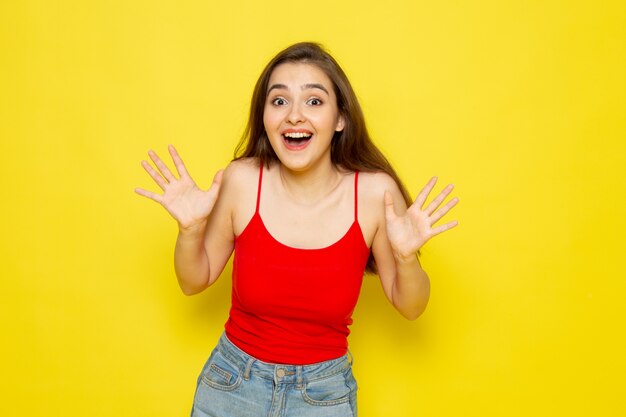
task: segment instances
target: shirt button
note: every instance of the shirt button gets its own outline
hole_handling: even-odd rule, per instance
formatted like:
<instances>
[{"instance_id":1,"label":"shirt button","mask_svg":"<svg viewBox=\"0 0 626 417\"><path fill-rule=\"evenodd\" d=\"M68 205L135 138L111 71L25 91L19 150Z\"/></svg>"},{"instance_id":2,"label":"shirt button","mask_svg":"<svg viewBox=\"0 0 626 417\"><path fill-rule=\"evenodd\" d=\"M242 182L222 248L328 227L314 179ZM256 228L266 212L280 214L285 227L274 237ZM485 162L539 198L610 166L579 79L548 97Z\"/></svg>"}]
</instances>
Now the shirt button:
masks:
<instances>
[{"instance_id":1,"label":"shirt button","mask_svg":"<svg viewBox=\"0 0 626 417\"><path fill-rule=\"evenodd\" d=\"M285 375L285 370L281 368L277 370L277 375L279 378L283 378Z\"/></svg>"}]
</instances>

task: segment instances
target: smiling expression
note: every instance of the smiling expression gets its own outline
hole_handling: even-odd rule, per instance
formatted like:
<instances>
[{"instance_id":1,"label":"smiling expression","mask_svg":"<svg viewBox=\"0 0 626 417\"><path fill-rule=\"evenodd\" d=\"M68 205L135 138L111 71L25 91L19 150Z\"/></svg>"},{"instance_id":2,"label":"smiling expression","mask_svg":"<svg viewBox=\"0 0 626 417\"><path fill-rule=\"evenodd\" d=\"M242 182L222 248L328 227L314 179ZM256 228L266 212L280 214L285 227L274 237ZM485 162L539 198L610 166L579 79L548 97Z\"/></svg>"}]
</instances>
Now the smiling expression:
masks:
<instances>
[{"instance_id":1,"label":"smiling expression","mask_svg":"<svg viewBox=\"0 0 626 417\"><path fill-rule=\"evenodd\" d=\"M330 163L330 145L335 132L343 130L344 120L338 109L332 82L328 76L315 65L304 63L284 63L274 69L269 80L267 98L265 103L263 119L265 130L273 150L286 168L297 171L305 170L323 162Z\"/></svg>"}]
</instances>

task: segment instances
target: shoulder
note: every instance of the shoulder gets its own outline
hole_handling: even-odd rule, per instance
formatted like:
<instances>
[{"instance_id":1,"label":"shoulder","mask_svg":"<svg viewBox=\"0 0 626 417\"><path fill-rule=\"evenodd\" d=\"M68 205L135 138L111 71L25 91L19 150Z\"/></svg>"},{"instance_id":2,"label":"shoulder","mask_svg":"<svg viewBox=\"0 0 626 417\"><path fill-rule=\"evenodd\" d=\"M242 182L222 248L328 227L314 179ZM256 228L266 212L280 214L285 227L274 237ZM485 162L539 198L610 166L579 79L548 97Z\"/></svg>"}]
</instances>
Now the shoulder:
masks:
<instances>
[{"instance_id":1,"label":"shoulder","mask_svg":"<svg viewBox=\"0 0 626 417\"><path fill-rule=\"evenodd\" d=\"M237 206L237 203L246 196L250 195L255 196L257 186L260 166L257 158L242 158L230 162L228 166L224 169L220 191L220 198L223 204L233 207Z\"/></svg>"},{"instance_id":2,"label":"shoulder","mask_svg":"<svg viewBox=\"0 0 626 417\"><path fill-rule=\"evenodd\" d=\"M372 199L383 199L385 190L393 194L401 192L394 179L388 174L384 172L359 172L359 194L366 199L374 198Z\"/></svg>"},{"instance_id":3,"label":"shoulder","mask_svg":"<svg viewBox=\"0 0 626 417\"><path fill-rule=\"evenodd\" d=\"M260 168L260 161L256 158L242 158L231 161L225 170L224 175L225 178L232 181L239 181L247 178L251 176L258 176Z\"/></svg>"},{"instance_id":4,"label":"shoulder","mask_svg":"<svg viewBox=\"0 0 626 417\"><path fill-rule=\"evenodd\" d=\"M361 226L365 240L370 247L372 246L376 235L384 226L385 212L384 197L385 191L391 192L394 197L394 202L397 198L394 196L400 196L397 201L401 204L402 199L400 190L394 179L385 172L359 172L358 185L359 222Z\"/></svg>"},{"instance_id":5,"label":"shoulder","mask_svg":"<svg viewBox=\"0 0 626 417\"><path fill-rule=\"evenodd\" d=\"M227 209L231 214L234 235L240 234L247 224L255 211L260 167L260 161L256 158L240 158L229 163L224 172L222 187L220 194L220 198Z\"/></svg>"},{"instance_id":6,"label":"shoulder","mask_svg":"<svg viewBox=\"0 0 626 417\"><path fill-rule=\"evenodd\" d=\"M359 174L359 203L367 210L371 210L372 213L379 221L384 218L384 208L385 210L384 200L385 192L389 192L392 198L397 213L401 213L405 211L407 207L407 203L404 199L401 189L394 179L388 174L384 172L364 172Z\"/></svg>"},{"instance_id":7,"label":"shoulder","mask_svg":"<svg viewBox=\"0 0 626 417\"><path fill-rule=\"evenodd\" d=\"M243 158L231 161L224 171L223 178L223 189L237 193L247 190L251 185L255 185L258 180L260 166L257 158Z\"/></svg>"}]
</instances>

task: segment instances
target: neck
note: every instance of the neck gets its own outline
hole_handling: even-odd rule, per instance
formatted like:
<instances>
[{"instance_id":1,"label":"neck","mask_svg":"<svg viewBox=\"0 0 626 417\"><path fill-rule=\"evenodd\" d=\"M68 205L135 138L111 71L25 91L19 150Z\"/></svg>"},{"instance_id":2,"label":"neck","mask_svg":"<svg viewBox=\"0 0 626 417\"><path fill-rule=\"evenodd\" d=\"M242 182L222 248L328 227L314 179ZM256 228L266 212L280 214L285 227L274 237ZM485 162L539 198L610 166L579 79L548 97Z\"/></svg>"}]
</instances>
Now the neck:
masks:
<instances>
[{"instance_id":1,"label":"neck","mask_svg":"<svg viewBox=\"0 0 626 417\"><path fill-rule=\"evenodd\" d=\"M291 170L280 163L279 168L281 182L285 190L297 203L308 204L312 204L320 200L334 190L339 184L341 180L341 176L339 171L329 160L328 163L314 168L301 171L297 171Z\"/></svg>"}]
</instances>

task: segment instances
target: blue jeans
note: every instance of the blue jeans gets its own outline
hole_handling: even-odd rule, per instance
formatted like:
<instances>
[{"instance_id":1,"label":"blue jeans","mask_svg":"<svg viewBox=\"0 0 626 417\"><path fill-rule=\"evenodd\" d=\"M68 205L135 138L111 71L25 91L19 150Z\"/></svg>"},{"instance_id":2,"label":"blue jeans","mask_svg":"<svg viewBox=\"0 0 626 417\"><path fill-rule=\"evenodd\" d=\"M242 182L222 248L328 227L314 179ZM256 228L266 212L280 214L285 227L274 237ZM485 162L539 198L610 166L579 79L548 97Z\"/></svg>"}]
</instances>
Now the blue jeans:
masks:
<instances>
[{"instance_id":1,"label":"blue jeans","mask_svg":"<svg viewBox=\"0 0 626 417\"><path fill-rule=\"evenodd\" d=\"M199 376L191 416L196 417L357 417L356 393L357 386L351 370L352 362L350 353L339 358L309 365L292 365L272 364L260 361L240 350L223 334Z\"/></svg>"}]
</instances>

